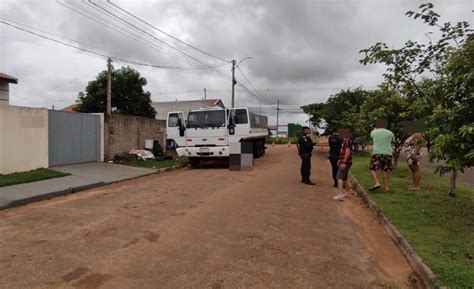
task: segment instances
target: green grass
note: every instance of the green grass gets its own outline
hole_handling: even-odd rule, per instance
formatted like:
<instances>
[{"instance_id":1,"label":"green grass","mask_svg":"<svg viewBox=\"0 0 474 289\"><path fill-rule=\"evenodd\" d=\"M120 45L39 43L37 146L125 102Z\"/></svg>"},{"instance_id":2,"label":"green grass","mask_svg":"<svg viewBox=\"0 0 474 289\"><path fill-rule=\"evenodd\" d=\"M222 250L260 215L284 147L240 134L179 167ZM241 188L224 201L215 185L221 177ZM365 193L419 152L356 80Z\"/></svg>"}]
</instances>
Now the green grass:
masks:
<instances>
[{"instance_id":1,"label":"green grass","mask_svg":"<svg viewBox=\"0 0 474 289\"><path fill-rule=\"evenodd\" d=\"M177 157L170 160L133 160L129 162L122 161L120 162L116 162L116 163L134 166L139 167L149 168L156 169L163 169L170 168L174 166L185 166L189 163L186 157Z\"/></svg>"},{"instance_id":2,"label":"green grass","mask_svg":"<svg viewBox=\"0 0 474 289\"><path fill-rule=\"evenodd\" d=\"M371 197L383 211L384 213L407 239L437 276L439 283L450 288L474 288L474 187L463 184L458 184L457 194L456 198L448 197L449 181L447 177L443 177L428 171L422 171L421 191L409 191L405 189L411 182L411 174L405 162L401 158L397 169L392 172L390 190L387 194L382 189L370 193ZM368 167L370 158L369 154L354 154L354 163L350 171L365 189L371 187L371 179ZM380 173L379 178L383 180Z\"/></svg>"},{"instance_id":3,"label":"green grass","mask_svg":"<svg viewBox=\"0 0 474 289\"><path fill-rule=\"evenodd\" d=\"M8 186L13 185L32 182L49 179L61 177L69 175L69 174L47 169L41 168L43 169L39 169L25 172L15 173L4 175L0 175L0 187Z\"/></svg>"}]
</instances>

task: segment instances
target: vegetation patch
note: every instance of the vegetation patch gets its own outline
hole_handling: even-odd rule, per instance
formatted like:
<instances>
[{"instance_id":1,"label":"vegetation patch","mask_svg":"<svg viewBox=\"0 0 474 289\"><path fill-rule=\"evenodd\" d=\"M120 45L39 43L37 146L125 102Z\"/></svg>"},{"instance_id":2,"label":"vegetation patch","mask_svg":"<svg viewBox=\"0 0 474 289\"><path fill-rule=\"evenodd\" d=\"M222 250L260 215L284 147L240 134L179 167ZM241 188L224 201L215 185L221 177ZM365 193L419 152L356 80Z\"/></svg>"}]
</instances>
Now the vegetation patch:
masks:
<instances>
[{"instance_id":1,"label":"vegetation patch","mask_svg":"<svg viewBox=\"0 0 474 289\"><path fill-rule=\"evenodd\" d=\"M416 250L437 276L439 283L452 288L473 288L474 284L474 187L463 184L458 185L456 198L449 197L447 193L450 189L449 179L428 171L422 171L421 191L410 191L406 189L411 182L411 173L405 163L400 163L391 175L390 190L387 194L381 190L370 193L371 197ZM358 181L366 190L372 185L369 169L370 154L357 152L354 156L354 162L351 171Z\"/></svg>"},{"instance_id":2,"label":"vegetation patch","mask_svg":"<svg viewBox=\"0 0 474 289\"><path fill-rule=\"evenodd\" d=\"M49 179L67 176L69 174L56 171L48 169L41 168L41 169L34 170L25 172L15 173L4 175L0 175L0 187L9 186L19 184L32 182Z\"/></svg>"}]
</instances>

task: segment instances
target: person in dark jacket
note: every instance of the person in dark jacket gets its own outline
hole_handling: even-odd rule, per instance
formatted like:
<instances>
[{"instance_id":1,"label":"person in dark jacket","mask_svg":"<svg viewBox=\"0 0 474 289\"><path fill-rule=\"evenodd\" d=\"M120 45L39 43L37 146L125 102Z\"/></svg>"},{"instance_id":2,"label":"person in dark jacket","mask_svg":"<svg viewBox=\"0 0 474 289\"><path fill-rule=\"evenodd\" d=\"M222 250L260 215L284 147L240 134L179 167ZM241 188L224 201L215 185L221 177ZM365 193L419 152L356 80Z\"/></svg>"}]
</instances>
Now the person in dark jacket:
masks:
<instances>
[{"instance_id":1,"label":"person in dark jacket","mask_svg":"<svg viewBox=\"0 0 474 289\"><path fill-rule=\"evenodd\" d=\"M298 140L298 150L302 161L301 166L301 175L302 179L301 182L305 184L312 185L316 185L310 180L311 168L311 160L312 152L314 145L310 136L310 131L309 127L303 127L303 129Z\"/></svg>"},{"instance_id":2,"label":"person in dark jacket","mask_svg":"<svg viewBox=\"0 0 474 289\"><path fill-rule=\"evenodd\" d=\"M339 136L339 134L335 130L328 139L329 148L330 148L329 152L329 156L328 158L331 164L332 168L332 175L334 183L334 187L338 187L338 182L336 178L337 173L338 169L338 163L341 145L342 145L342 140Z\"/></svg>"}]
</instances>

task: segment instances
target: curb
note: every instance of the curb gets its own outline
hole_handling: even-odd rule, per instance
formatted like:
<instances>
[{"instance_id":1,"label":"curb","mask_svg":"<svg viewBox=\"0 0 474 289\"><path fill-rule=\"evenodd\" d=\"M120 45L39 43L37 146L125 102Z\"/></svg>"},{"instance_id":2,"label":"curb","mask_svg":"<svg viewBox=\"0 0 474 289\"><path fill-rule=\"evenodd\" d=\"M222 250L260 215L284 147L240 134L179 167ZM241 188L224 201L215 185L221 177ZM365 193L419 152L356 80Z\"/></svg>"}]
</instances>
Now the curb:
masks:
<instances>
[{"instance_id":1,"label":"curb","mask_svg":"<svg viewBox=\"0 0 474 289\"><path fill-rule=\"evenodd\" d=\"M425 287L429 289L447 289L447 287L438 285L436 281L436 276L430 268L426 265L421 257L409 243L408 241L383 213L383 212L370 197L363 187L359 183L352 173L350 173L350 177L354 184L356 184L356 190L359 192L362 199L381 222L386 231L405 257L410 265L418 276Z\"/></svg>"},{"instance_id":2,"label":"curb","mask_svg":"<svg viewBox=\"0 0 474 289\"><path fill-rule=\"evenodd\" d=\"M149 173L142 175L128 178L110 182L98 182L76 187L72 187L62 190L52 192L40 195L34 196L19 200L14 201L9 203L5 205L0 205L0 211L24 205L31 203L49 199L70 194L79 192L103 186L144 177L160 173L167 172L175 170L182 168L186 168L186 166L180 165L177 165L166 168L158 169L154 172Z\"/></svg>"}]
</instances>

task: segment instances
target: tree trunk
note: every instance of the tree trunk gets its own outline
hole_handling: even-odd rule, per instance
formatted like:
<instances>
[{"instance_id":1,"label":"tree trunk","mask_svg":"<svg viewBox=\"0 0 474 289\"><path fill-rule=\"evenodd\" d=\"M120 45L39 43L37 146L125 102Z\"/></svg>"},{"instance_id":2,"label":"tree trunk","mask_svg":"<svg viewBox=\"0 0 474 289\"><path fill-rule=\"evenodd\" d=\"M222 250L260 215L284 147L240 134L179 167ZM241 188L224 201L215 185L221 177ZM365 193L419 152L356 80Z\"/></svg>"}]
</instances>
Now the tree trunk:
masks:
<instances>
[{"instance_id":1,"label":"tree trunk","mask_svg":"<svg viewBox=\"0 0 474 289\"><path fill-rule=\"evenodd\" d=\"M455 197L456 195L456 187L457 171L455 170L452 171L450 178L450 189L449 196L451 197Z\"/></svg>"}]
</instances>

